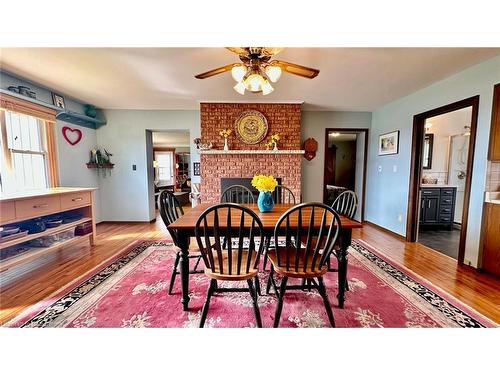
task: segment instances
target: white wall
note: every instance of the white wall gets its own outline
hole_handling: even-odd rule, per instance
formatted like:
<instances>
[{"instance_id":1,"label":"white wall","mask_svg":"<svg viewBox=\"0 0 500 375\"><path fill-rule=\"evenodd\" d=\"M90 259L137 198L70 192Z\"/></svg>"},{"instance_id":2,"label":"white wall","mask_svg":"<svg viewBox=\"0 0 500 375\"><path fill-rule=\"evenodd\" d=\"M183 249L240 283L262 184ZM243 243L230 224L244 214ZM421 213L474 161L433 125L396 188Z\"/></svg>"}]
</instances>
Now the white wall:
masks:
<instances>
[{"instance_id":1,"label":"white wall","mask_svg":"<svg viewBox=\"0 0 500 375\"><path fill-rule=\"evenodd\" d=\"M311 162L302 157L302 196L304 202L311 201L323 201L323 196L325 133L325 128L358 128L369 129L371 124L371 112L331 112L309 111L302 111L301 136L302 142L311 137L315 139L318 143L318 149L315 157Z\"/></svg>"},{"instance_id":2,"label":"white wall","mask_svg":"<svg viewBox=\"0 0 500 375\"><path fill-rule=\"evenodd\" d=\"M450 136L460 134L465 131L464 126L466 125L470 126L472 113L472 107L468 107L463 109L430 118L425 122L433 124L427 133L434 134L432 158L432 162L431 169L423 170L423 174L435 172L440 173L448 173L449 146Z\"/></svg>"},{"instance_id":3,"label":"white wall","mask_svg":"<svg viewBox=\"0 0 500 375\"><path fill-rule=\"evenodd\" d=\"M483 201L486 177L487 155L491 118L493 85L500 82L500 56L472 67L403 98L396 100L373 112L370 136L368 166L366 201L366 219L402 235L406 235L406 228L413 116L432 109L476 95L480 95L476 144L473 171L465 256L466 264L469 260L473 266L477 266L479 248ZM399 155L377 156L378 135L394 130L400 130ZM382 172L377 171L380 165ZM396 172L392 172L395 165ZM401 214L401 220L397 219Z\"/></svg>"},{"instance_id":4,"label":"white wall","mask_svg":"<svg viewBox=\"0 0 500 375\"><path fill-rule=\"evenodd\" d=\"M94 169L88 169L86 165L90 157L90 150L97 145L97 141L96 130L65 123L58 120L56 126L57 152L60 182L60 186L69 187L99 187L99 182L98 171ZM73 146L68 143L64 138L62 134L62 129L65 125L73 129L79 129L82 133L82 138L80 142ZM96 219L97 223L101 221L101 207L100 192L98 189L95 194Z\"/></svg>"},{"instance_id":5,"label":"white wall","mask_svg":"<svg viewBox=\"0 0 500 375\"><path fill-rule=\"evenodd\" d=\"M100 180L102 219L106 221L149 221L155 218L154 210L150 204L150 197L152 184L148 184L148 168L152 170L152 162L147 162L148 155L146 141L146 130L160 131L169 130L189 130L191 143L191 162L199 160L199 155L196 150L196 146L192 143L192 139L200 136L200 126L199 111L169 111L113 110L105 110L104 114L107 120L107 124L97 130L97 139L100 146L108 149L113 155L112 161L116 164L110 176ZM199 177L193 177L193 182L199 182ZM136 165L136 171L132 170L132 164Z\"/></svg>"}]
</instances>

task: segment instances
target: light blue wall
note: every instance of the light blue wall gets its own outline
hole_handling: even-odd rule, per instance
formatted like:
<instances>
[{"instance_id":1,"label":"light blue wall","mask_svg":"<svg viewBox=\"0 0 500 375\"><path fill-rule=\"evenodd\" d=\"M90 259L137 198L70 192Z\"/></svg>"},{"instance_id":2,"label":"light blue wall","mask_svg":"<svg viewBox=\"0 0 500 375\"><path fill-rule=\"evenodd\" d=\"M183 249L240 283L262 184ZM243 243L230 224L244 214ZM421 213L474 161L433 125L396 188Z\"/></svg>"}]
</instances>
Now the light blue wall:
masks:
<instances>
[{"instance_id":1,"label":"light blue wall","mask_svg":"<svg viewBox=\"0 0 500 375\"><path fill-rule=\"evenodd\" d=\"M480 95L480 100L475 155L473 166L473 172L465 257L473 266L477 266L480 242L481 221L486 177L487 157L491 117L493 85L500 82L500 56L472 67L403 98L396 100L373 112L369 148L366 201L366 219L379 225L402 235L406 235L407 206L408 202L411 147L413 116L432 109L476 95ZM400 129L400 154L387 156L378 156L377 147L378 135ZM396 172L392 171L395 166ZM381 167L382 171L377 170Z\"/></svg>"},{"instance_id":2,"label":"light blue wall","mask_svg":"<svg viewBox=\"0 0 500 375\"><path fill-rule=\"evenodd\" d=\"M112 221L148 221L155 218L154 205L151 197L153 185L148 179L148 171L152 173L152 162L148 163L148 153L146 137L146 131L189 130L191 143L191 162L199 161L199 155L196 150L196 146L192 142L193 138L200 137L200 116L197 110L105 110L104 113L108 124L97 130L97 138L99 145L113 153L112 161L116 164L110 175L100 180L101 203L103 220ZM192 176L192 182L198 182L199 177ZM131 170L134 163L137 167L136 171Z\"/></svg>"}]
</instances>

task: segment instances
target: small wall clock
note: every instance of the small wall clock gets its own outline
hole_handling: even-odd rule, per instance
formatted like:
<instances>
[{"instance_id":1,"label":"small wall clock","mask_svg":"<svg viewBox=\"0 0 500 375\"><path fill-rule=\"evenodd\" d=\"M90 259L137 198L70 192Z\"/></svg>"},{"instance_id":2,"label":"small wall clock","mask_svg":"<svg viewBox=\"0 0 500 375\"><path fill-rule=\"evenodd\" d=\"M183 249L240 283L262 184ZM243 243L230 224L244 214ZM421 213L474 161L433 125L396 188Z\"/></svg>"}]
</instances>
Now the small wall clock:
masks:
<instances>
[{"instance_id":1,"label":"small wall clock","mask_svg":"<svg viewBox=\"0 0 500 375\"><path fill-rule=\"evenodd\" d=\"M242 112L235 122L236 133L239 139L243 142L247 144L256 144L262 141L266 137L268 130L268 125L267 120L261 112L252 110Z\"/></svg>"}]
</instances>

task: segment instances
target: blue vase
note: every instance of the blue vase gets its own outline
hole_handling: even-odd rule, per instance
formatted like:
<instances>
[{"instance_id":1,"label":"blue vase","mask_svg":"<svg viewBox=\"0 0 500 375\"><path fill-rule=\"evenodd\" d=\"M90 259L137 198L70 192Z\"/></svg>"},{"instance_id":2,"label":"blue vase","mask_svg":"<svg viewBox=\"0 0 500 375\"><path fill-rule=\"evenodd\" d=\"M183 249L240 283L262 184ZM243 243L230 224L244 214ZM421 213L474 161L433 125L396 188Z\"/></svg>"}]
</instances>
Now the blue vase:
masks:
<instances>
[{"instance_id":1,"label":"blue vase","mask_svg":"<svg viewBox=\"0 0 500 375\"><path fill-rule=\"evenodd\" d=\"M271 192L266 192L261 191L259 194L257 202L258 207L260 212L266 212L271 211L274 205L274 203Z\"/></svg>"}]
</instances>

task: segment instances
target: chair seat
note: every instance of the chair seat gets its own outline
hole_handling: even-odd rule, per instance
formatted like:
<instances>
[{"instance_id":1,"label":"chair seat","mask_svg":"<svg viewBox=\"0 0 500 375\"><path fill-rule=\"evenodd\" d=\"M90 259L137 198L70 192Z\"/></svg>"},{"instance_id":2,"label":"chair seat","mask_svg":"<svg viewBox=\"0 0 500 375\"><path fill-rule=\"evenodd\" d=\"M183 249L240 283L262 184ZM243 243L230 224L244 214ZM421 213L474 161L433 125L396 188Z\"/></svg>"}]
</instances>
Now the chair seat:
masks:
<instances>
[{"instance_id":1,"label":"chair seat","mask_svg":"<svg viewBox=\"0 0 500 375\"><path fill-rule=\"evenodd\" d=\"M312 262L312 255L308 256L307 261L307 270L303 272L304 262L303 263L304 255L304 251L299 252L299 259L298 270L300 271L295 271L295 264L292 263L292 259L295 259L296 249L292 247L293 248L280 248L280 254L281 264L279 267L278 262L277 255L275 250L268 250L267 255L272 264L275 271L279 274L283 276L291 277L296 278L311 278L321 276L328 271L328 267L325 265L320 269L316 269L315 271L311 271L310 266ZM289 270L287 270L285 265L287 252L289 252L289 260L290 258ZM316 261L318 263L321 255L319 255Z\"/></svg>"},{"instance_id":2,"label":"chair seat","mask_svg":"<svg viewBox=\"0 0 500 375\"><path fill-rule=\"evenodd\" d=\"M223 260L222 259L223 267L223 273L220 273L218 256L214 252L214 257L215 271L213 271L209 268L205 267L205 274L210 277L214 279L225 281L238 281L251 279L258 275L258 268L252 268L258 254L254 251L251 258L250 263L250 268L248 273L246 273L247 262L248 258L248 251L243 251L242 256L240 274L237 274L237 269L238 259L236 251L233 251L231 261L232 264L231 269L231 274L229 274L228 264L228 254L227 250L222 252Z\"/></svg>"}]
</instances>

